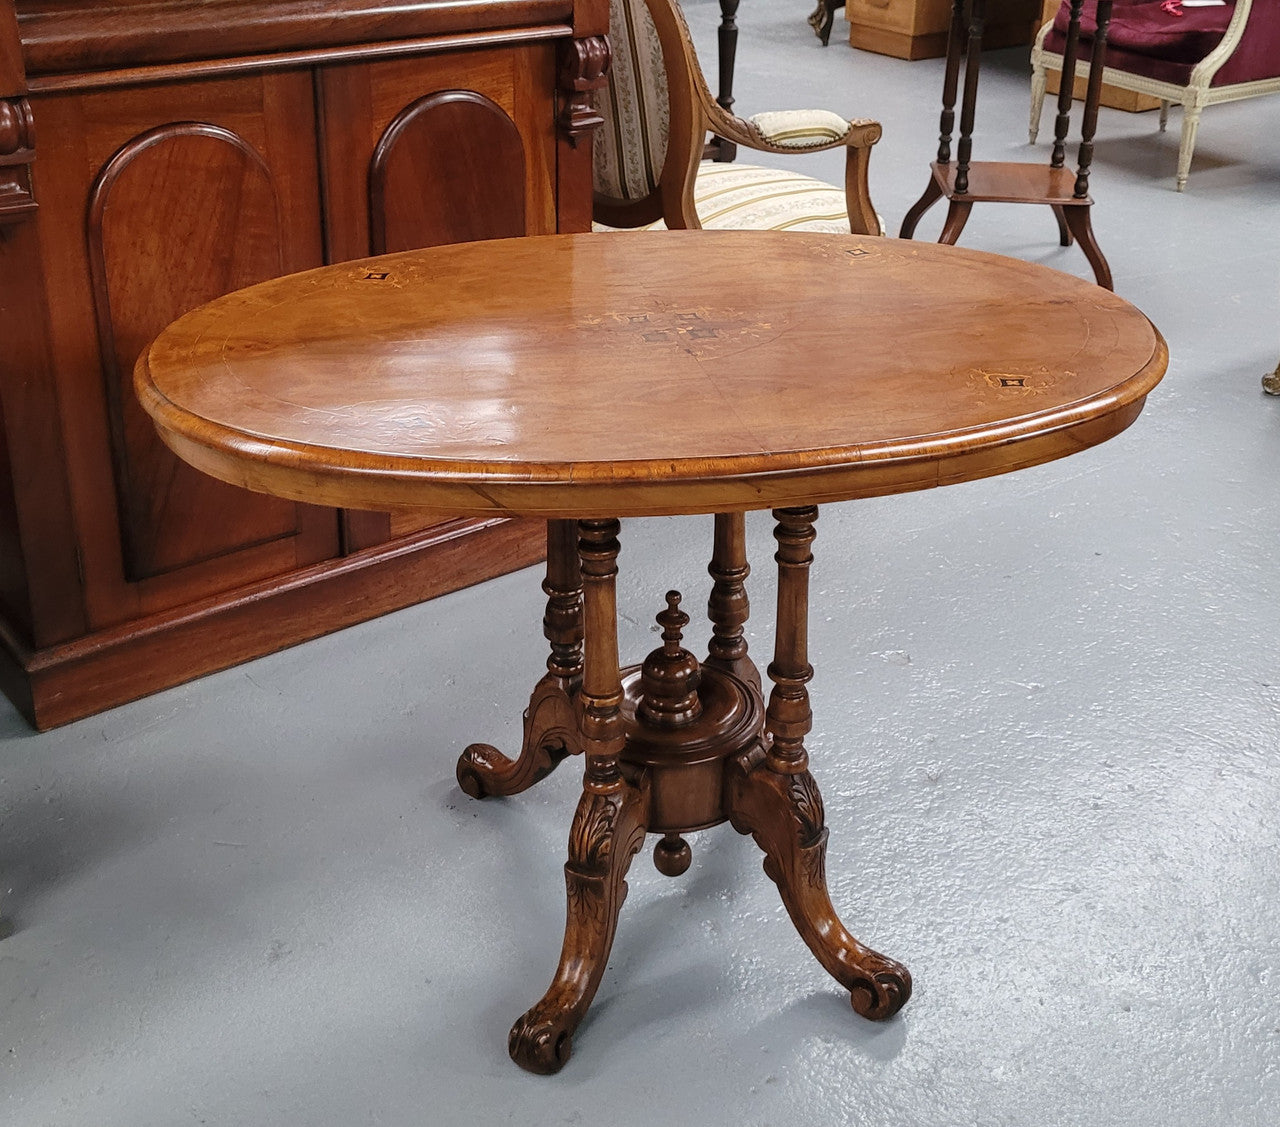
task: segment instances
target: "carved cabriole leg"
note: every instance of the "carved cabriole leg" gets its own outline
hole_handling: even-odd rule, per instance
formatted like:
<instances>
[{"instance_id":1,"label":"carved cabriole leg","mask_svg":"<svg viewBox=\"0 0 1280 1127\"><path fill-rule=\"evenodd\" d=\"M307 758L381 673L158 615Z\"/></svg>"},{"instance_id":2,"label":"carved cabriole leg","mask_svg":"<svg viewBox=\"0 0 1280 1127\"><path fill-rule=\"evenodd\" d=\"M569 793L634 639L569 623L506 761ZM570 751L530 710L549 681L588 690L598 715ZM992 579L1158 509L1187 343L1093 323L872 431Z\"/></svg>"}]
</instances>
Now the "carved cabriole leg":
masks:
<instances>
[{"instance_id":1,"label":"carved cabriole leg","mask_svg":"<svg viewBox=\"0 0 1280 1127\"><path fill-rule=\"evenodd\" d=\"M911 978L906 968L856 941L836 916L826 888L825 855L827 837L821 796L809 771L804 739L813 722L806 686L813 673L807 659L808 575L817 509L812 507L776 510L779 572L777 631L774 659L767 671L773 686L766 714L766 746L741 755L728 769L727 796L731 825L741 833L750 834L765 853L765 872L777 885L792 922L824 968L849 990L854 1010L865 1017L882 1020L896 1013L911 995Z\"/></svg>"},{"instance_id":2,"label":"carved cabriole leg","mask_svg":"<svg viewBox=\"0 0 1280 1127\"><path fill-rule=\"evenodd\" d=\"M713 552L708 571L714 581L708 604L708 617L714 626L705 664L727 671L759 689L762 681L759 671L749 656L743 629L749 617L750 608L745 583L751 571L746 556L744 513L715 514Z\"/></svg>"},{"instance_id":3,"label":"carved cabriole leg","mask_svg":"<svg viewBox=\"0 0 1280 1127\"><path fill-rule=\"evenodd\" d=\"M620 708L623 696L618 661L615 582L619 524L616 520L586 520L579 523L585 630L585 659L581 692L583 705L581 733L587 761L583 793L571 829L566 867L567 919L560 964L545 996L513 1025L509 1040L510 1057L523 1068L540 1074L558 1071L571 1056L572 1038L598 988L614 938L619 911L627 893L625 875L632 858L644 842L648 817L648 780L643 772L624 775L620 761L625 736Z\"/></svg>"},{"instance_id":4,"label":"carved cabriole leg","mask_svg":"<svg viewBox=\"0 0 1280 1127\"><path fill-rule=\"evenodd\" d=\"M808 18L808 22L818 36L824 47L828 46L836 9L844 5L844 0L818 0L817 6Z\"/></svg>"},{"instance_id":5,"label":"carved cabriole leg","mask_svg":"<svg viewBox=\"0 0 1280 1127\"><path fill-rule=\"evenodd\" d=\"M490 745L473 744L464 749L455 769L460 787L474 799L520 793L548 775L567 755L581 751L574 703L582 677L582 586L577 551L577 527L574 521L548 521L546 577L542 587L548 598L543 624L551 648L546 673L534 689L524 717L524 738L519 756L514 761Z\"/></svg>"}]
</instances>

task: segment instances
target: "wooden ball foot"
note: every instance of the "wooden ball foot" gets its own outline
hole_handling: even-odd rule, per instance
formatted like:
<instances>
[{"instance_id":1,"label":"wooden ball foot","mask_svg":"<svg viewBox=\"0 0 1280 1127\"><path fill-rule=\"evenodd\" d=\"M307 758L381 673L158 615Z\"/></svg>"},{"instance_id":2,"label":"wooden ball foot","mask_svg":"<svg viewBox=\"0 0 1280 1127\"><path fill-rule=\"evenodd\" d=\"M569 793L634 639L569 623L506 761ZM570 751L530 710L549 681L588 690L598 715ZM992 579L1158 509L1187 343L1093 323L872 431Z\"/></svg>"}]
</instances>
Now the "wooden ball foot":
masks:
<instances>
[{"instance_id":1,"label":"wooden ball foot","mask_svg":"<svg viewBox=\"0 0 1280 1127\"><path fill-rule=\"evenodd\" d=\"M653 857L655 866L660 873L669 877L678 877L689 869L691 862L691 849L687 842L678 834L668 833L656 844Z\"/></svg>"}]
</instances>

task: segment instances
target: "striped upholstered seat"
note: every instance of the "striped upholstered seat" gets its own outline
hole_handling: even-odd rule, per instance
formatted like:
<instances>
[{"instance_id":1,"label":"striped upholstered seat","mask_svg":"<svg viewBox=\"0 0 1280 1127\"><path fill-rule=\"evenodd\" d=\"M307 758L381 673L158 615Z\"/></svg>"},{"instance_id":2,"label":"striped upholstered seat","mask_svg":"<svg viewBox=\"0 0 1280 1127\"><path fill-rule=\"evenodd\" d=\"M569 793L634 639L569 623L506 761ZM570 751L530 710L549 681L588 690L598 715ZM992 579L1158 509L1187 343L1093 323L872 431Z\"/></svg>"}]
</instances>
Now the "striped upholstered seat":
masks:
<instances>
[{"instance_id":1,"label":"striped upholstered seat","mask_svg":"<svg viewBox=\"0 0 1280 1127\"><path fill-rule=\"evenodd\" d=\"M613 58L608 84L596 101L605 123L596 131L594 146L595 216L597 229L644 228L766 229L879 234L881 229L867 190L867 164L871 147L881 134L878 122L845 118L826 110L774 111L743 119L727 113L713 100L699 67L682 13L674 0L611 0L611 38ZM707 133L715 133L749 149L791 155L842 147L847 151L846 185L843 189L798 173L748 164L716 164L700 161Z\"/></svg>"},{"instance_id":2,"label":"striped upholstered seat","mask_svg":"<svg viewBox=\"0 0 1280 1127\"><path fill-rule=\"evenodd\" d=\"M741 163L719 164L708 161L700 163L694 189L694 205L703 228L717 230L792 230L816 232L849 233L850 228L844 192L830 184L788 171ZM644 227L651 230L667 229L665 221L660 219Z\"/></svg>"}]
</instances>

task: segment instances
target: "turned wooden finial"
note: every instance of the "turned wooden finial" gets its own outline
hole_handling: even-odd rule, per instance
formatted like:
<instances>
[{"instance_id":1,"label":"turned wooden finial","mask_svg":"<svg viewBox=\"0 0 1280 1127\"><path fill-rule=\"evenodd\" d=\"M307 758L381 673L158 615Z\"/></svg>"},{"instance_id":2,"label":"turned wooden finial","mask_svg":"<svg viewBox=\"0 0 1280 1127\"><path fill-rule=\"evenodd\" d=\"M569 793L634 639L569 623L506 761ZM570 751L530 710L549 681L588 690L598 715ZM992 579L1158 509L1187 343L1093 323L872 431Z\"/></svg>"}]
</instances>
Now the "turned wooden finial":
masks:
<instances>
[{"instance_id":1,"label":"turned wooden finial","mask_svg":"<svg viewBox=\"0 0 1280 1127\"><path fill-rule=\"evenodd\" d=\"M702 707L697 691L701 676L699 663L695 656L681 646L683 627L689 623L688 615L679 610L680 592L672 590L666 593L667 607L655 617L662 629L663 645L650 653L643 663L641 674L641 700L638 711L644 721L657 727L674 728L690 723L700 715Z\"/></svg>"}]
</instances>

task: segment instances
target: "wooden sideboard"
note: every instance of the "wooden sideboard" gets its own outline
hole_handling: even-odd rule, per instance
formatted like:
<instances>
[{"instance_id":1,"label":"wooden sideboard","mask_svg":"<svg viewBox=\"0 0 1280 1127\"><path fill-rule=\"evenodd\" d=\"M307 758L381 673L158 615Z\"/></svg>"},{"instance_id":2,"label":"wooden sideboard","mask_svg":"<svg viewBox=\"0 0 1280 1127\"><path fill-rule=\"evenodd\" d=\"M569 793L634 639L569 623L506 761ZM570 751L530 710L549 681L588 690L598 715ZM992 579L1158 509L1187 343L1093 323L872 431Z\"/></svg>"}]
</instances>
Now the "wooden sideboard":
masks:
<instances>
[{"instance_id":1,"label":"wooden sideboard","mask_svg":"<svg viewBox=\"0 0 1280 1127\"><path fill-rule=\"evenodd\" d=\"M590 137L597 120L586 100L607 66L607 0L209 0L199 5L177 0L0 0L0 686L37 728L52 727L174 684L531 563L546 550L540 523L503 520L441 520L428 513L375 514L288 503L220 484L189 469L160 444L130 390L133 361L148 339L179 314L224 292L280 274L379 252L478 239L590 229Z\"/></svg>"}]
</instances>

